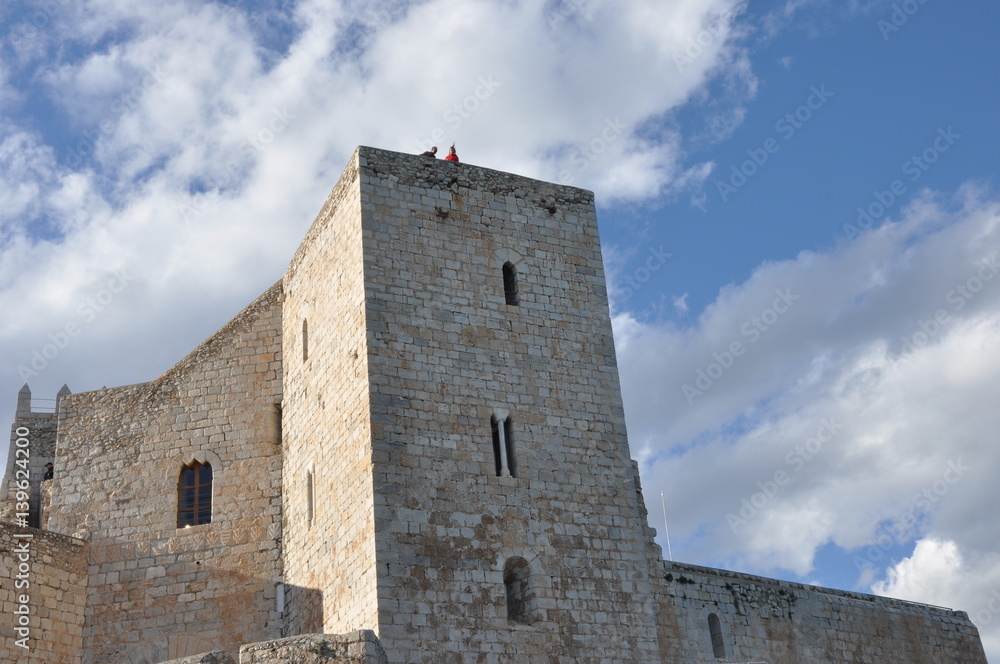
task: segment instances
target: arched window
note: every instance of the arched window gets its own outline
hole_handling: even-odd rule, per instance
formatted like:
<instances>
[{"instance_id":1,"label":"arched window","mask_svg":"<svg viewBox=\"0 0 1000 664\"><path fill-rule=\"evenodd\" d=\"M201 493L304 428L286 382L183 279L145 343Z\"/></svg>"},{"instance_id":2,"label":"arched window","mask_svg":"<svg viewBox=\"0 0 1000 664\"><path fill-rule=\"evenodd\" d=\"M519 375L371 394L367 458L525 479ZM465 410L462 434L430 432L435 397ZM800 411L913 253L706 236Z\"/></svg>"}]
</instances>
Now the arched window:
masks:
<instances>
[{"instance_id":1,"label":"arched window","mask_svg":"<svg viewBox=\"0 0 1000 664\"><path fill-rule=\"evenodd\" d=\"M721 623L719 618L715 613L708 615L708 620L713 653L716 658L721 659L726 657L724 640L722 632Z\"/></svg>"},{"instance_id":2,"label":"arched window","mask_svg":"<svg viewBox=\"0 0 1000 664\"><path fill-rule=\"evenodd\" d=\"M509 261L503 265L502 269L505 297L507 305L517 306L519 304L517 275L515 265Z\"/></svg>"},{"instance_id":3,"label":"arched window","mask_svg":"<svg viewBox=\"0 0 1000 664\"><path fill-rule=\"evenodd\" d=\"M501 477L517 477L517 473L511 417L504 411L499 411L491 417L491 427L496 476Z\"/></svg>"},{"instance_id":4,"label":"arched window","mask_svg":"<svg viewBox=\"0 0 1000 664\"><path fill-rule=\"evenodd\" d=\"M212 516L212 492L213 476L211 464L195 461L181 469L178 485L178 513L177 524L179 528L210 523Z\"/></svg>"},{"instance_id":5,"label":"arched window","mask_svg":"<svg viewBox=\"0 0 1000 664\"><path fill-rule=\"evenodd\" d=\"M518 557L512 557L506 563L504 569L504 580L508 621L524 623L529 623L529 604L531 597L529 579L529 566L525 559Z\"/></svg>"},{"instance_id":6,"label":"arched window","mask_svg":"<svg viewBox=\"0 0 1000 664\"><path fill-rule=\"evenodd\" d=\"M304 362L308 360L308 323L306 319L303 319L302 326L302 356Z\"/></svg>"}]
</instances>

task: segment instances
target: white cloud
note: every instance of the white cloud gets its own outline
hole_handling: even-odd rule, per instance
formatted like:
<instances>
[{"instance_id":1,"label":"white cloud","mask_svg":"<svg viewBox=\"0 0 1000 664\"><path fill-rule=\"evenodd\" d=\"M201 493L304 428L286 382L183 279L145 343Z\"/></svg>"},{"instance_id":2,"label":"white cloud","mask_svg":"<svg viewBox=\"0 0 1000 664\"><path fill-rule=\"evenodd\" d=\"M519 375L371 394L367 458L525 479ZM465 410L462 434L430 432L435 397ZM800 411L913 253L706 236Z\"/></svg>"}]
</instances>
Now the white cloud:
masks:
<instances>
[{"instance_id":1,"label":"white cloud","mask_svg":"<svg viewBox=\"0 0 1000 664\"><path fill-rule=\"evenodd\" d=\"M631 445L642 461L643 484L651 494L666 492L675 556L763 572L785 569L805 577L813 571L818 550L829 543L856 554L859 586L868 583L890 565L897 547L922 538L953 542L958 555L974 560L987 578L1000 578L1000 558L996 557L996 515L1000 508L991 469L1000 466L1000 452L994 443L1000 419L995 403L1000 360L1000 202L969 185L951 200L926 195L905 210L901 218L823 253L803 253L793 260L761 265L745 283L727 286L691 327L643 322L621 313L615 321ZM887 589L908 588L931 569L897 567ZM924 601L948 604L949 595L932 600L930 586ZM955 607L973 611L976 602Z\"/></svg>"},{"instance_id":2,"label":"white cloud","mask_svg":"<svg viewBox=\"0 0 1000 664\"><path fill-rule=\"evenodd\" d=\"M668 121L672 111L699 97L706 82L719 75L743 82L726 101L735 114L754 77L740 51L737 0L708 0L562 3L563 15L554 21L551 2L471 0L460 5L439 0L420 3L301 1L285 13L206 2L150 3L97 0L47 4L31 28L18 33L2 71L4 137L0 146L0 306L18 313L0 324L0 348L10 360L0 387L11 395L20 387L25 367L70 324L81 328L30 380L36 396L51 396L64 381L77 390L144 380L161 373L278 277L356 144L416 152L428 138L446 145L455 140L464 161L594 188L605 201L695 191L708 176L712 165L685 163L684 135ZM127 289L98 311L88 305L123 268L130 277ZM674 55L707 34L708 42L679 65Z\"/></svg>"},{"instance_id":3,"label":"white cloud","mask_svg":"<svg viewBox=\"0 0 1000 664\"><path fill-rule=\"evenodd\" d=\"M1000 653L1000 554L995 553L966 560L955 542L930 538L918 541L912 556L901 561L889 570L885 580L874 585L873 590L878 594L942 606L957 607L967 612L980 631L987 655Z\"/></svg>"},{"instance_id":4,"label":"white cloud","mask_svg":"<svg viewBox=\"0 0 1000 664\"><path fill-rule=\"evenodd\" d=\"M687 314L689 310L689 306L687 302L688 293L685 293L681 296L674 296L672 299L674 307L678 314L682 315Z\"/></svg>"}]
</instances>

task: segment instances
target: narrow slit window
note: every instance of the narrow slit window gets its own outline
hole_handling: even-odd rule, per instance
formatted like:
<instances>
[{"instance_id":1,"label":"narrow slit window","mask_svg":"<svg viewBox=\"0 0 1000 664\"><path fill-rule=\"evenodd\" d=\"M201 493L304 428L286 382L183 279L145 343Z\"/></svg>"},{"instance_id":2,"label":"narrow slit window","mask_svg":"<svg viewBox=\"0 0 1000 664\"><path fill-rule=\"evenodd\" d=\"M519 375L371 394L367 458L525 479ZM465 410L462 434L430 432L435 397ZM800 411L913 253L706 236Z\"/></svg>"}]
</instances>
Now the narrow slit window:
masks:
<instances>
[{"instance_id":1,"label":"narrow slit window","mask_svg":"<svg viewBox=\"0 0 1000 664\"><path fill-rule=\"evenodd\" d=\"M282 443L282 408L281 404L275 404L272 412L273 422L273 435L274 443L280 446Z\"/></svg>"},{"instance_id":2,"label":"narrow slit window","mask_svg":"<svg viewBox=\"0 0 1000 664\"><path fill-rule=\"evenodd\" d=\"M179 528L210 523L212 516L212 502L213 472L210 464L204 464L196 461L189 465L182 467L178 484L178 515L177 524Z\"/></svg>"},{"instance_id":3,"label":"narrow slit window","mask_svg":"<svg viewBox=\"0 0 1000 664\"><path fill-rule=\"evenodd\" d=\"M507 305L515 306L519 305L518 285L516 269L512 262L507 261L502 268L505 298Z\"/></svg>"},{"instance_id":4,"label":"narrow slit window","mask_svg":"<svg viewBox=\"0 0 1000 664\"><path fill-rule=\"evenodd\" d=\"M512 422L510 416L504 420L504 444L506 455L507 466L511 477L517 477L517 467L514 449L514 443Z\"/></svg>"},{"instance_id":5,"label":"narrow slit window","mask_svg":"<svg viewBox=\"0 0 1000 664\"><path fill-rule=\"evenodd\" d=\"M519 557L511 557L504 566L504 579L507 614L508 621L523 623L529 623L529 603L530 599L529 568L527 561Z\"/></svg>"},{"instance_id":6,"label":"narrow slit window","mask_svg":"<svg viewBox=\"0 0 1000 664\"><path fill-rule=\"evenodd\" d=\"M708 616L708 621L711 640L714 655L718 660L726 657L724 640L720 620L717 615L713 613Z\"/></svg>"},{"instance_id":7,"label":"narrow slit window","mask_svg":"<svg viewBox=\"0 0 1000 664\"><path fill-rule=\"evenodd\" d=\"M495 414L491 419L491 429L496 473L497 477L516 477L516 462L514 454L513 433L511 420L509 416L499 419Z\"/></svg>"},{"instance_id":8,"label":"narrow slit window","mask_svg":"<svg viewBox=\"0 0 1000 664\"><path fill-rule=\"evenodd\" d=\"M303 319L302 326L302 352L303 362L308 361L308 323L306 319Z\"/></svg>"},{"instance_id":9,"label":"narrow slit window","mask_svg":"<svg viewBox=\"0 0 1000 664\"><path fill-rule=\"evenodd\" d=\"M306 482L307 506L307 519L308 527L312 527L315 517L315 479L313 471L307 471Z\"/></svg>"}]
</instances>

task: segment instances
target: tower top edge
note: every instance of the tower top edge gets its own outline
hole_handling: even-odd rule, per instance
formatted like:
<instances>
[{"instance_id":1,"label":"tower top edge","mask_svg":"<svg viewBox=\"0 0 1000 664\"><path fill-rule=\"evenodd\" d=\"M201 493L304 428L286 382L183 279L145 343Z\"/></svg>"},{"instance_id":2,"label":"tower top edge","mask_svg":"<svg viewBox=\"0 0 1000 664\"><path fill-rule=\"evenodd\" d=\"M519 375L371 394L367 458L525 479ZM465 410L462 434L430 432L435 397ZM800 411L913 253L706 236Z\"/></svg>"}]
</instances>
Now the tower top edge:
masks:
<instances>
[{"instance_id":1,"label":"tower top edge","mask_svg":"<svg viewBox=\"0 0 1000 664\"><path fill-rule=\"evenodd\" d=\"M592 205L594 201L594 191L570 185L552 182L491 168L468 162L452 162L441 159L362 145L358 146L351 161L362 172L376 171L380 174L407 180L414 179L404 184L415 184L435 188L443 186L464 186L477 189L508 190L512 193L519 189L529 190L533 193L548 190L551 194L563 199L570 199Z\"/></svg>"}]
</instances>

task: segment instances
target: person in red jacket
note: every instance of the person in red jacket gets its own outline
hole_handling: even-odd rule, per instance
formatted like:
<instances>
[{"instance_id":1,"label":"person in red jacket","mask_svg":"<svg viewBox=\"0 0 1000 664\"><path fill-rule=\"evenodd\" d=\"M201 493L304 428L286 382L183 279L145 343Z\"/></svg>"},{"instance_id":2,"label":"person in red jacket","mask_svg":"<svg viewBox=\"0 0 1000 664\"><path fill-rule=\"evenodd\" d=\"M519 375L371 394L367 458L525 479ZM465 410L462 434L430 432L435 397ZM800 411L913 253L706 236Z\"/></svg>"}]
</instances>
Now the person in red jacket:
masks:
<instances>
[{"instance_id":1,"label":"person in red jacket","mask_svg":"<svg viewBox=\"0 0 1000 664\"><path fill-rule=\"evenodd\" d=\"M449 148L449 152L445 159L445 160L454 162L458 162L460 161L458 156L454 144Z\"/></svg>"}]
</instances>

